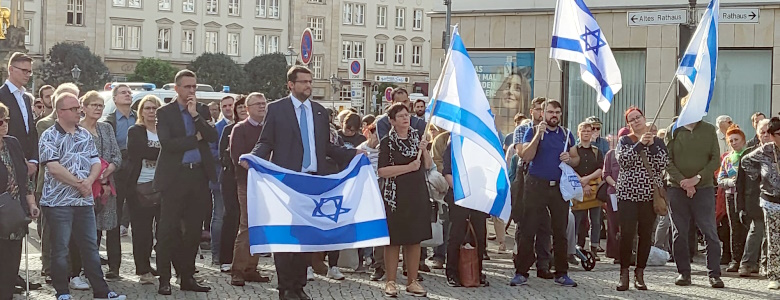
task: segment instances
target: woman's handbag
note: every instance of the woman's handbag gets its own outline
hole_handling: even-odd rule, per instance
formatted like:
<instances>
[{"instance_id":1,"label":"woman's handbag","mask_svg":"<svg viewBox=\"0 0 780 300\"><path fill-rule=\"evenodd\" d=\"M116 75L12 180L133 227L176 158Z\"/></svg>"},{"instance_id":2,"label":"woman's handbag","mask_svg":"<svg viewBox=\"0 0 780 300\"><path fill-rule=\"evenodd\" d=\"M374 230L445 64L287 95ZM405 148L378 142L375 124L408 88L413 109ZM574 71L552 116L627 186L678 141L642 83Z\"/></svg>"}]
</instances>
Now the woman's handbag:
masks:
<instances>
[{"instance_id":1,"label":"woman's handbag","mask_svg":"<svg viewBox=\"0 0 780 300\"><path fill-rule=\"evenodd\" d=\"M0 195L0 237L8 237L18 232L18 231L28 225L31 221L24 212L19 200L14 199L9 193L5 192Z\"/></svg>"},{"instance_id":2,"label":"woman's handbag","mask_svg":"<svg viewBox=\"0 0 780 300\"><path fill-rule=\"evenodd\" d=\"M653 205L654 211L657 215L662 216L666 216L668 213L668 209L666 199L666 189L662 186L657 186L653 185ZM646 169L652 181L655 177L655 171L650 164L647 155L646 151L642 151L639 153L643 165Z\"/></svg>"},{"instance_id":3,"label":"woman's handbag","mask_svg":"<svg viewBox=\"0 0 780 300\"><path fill-rule=\"evenodd\" d=\"M477 238L473 226L469 220L466 234L467 236L471 235L475 245L468 244L460 245L458 265L460 283L464 287L480 287L480 278L481 274L480 269L481 258L478 251Z\"/></svg>"},{"instance_id":4,"label":"woman's handbag","mask_svg":"<svg viewBox=\"0 0 780 300\"><path fill-rule=\"evenodd\" d=\"M148 182L146 183L139 184L136 186L136 190L138 193L138 197L139 204L143 207L154 207L160 205L161 197L161 193L153 188L153 182Z\"/></svg>"},{"instance_id":5,"label":"woman's handbag","mask_svg":"<svg viewBox=\"0 0 780 300\"><path fill-rule=\"evenodd\" d=\"M443 222L438 216L437 214L435 222L431 222L431 226L432 238L421 242L420 246L425 248L430 247L438 247L444 243L443 236Z\"/></svg>"},{"instance_id":6,"label":"woman's handbag","mask_svg":"<svg viewBox=\"0 0 780 300\"><path fill-rule=\"evenodd\" d=\"M608 192L607 193L608 183L605 181L600 184L600 185L597 191L596 196L597 199L605 203L610 201L610 198Z\"/></svg>"}]
</instances>

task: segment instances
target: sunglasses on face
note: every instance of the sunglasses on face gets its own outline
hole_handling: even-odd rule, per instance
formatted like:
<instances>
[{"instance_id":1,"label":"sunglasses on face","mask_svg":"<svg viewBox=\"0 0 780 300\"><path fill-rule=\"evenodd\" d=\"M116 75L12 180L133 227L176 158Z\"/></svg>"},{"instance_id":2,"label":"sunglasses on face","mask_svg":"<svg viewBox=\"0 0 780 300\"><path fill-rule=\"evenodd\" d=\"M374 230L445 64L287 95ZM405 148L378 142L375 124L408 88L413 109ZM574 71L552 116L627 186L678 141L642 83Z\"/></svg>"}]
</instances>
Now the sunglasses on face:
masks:
<instances>
[{"instance_id":1,"label":"sunglasses on face","mask_svg":"<svg viewBox=\"0 0 780 300\"><path fill-rule=\"evenodd\" d=\"M1 120L0 121L0 126L4 126L4 125L8 124L8 123L10 120L10 118L6 118Z\"/></svg>"}]
</instances>

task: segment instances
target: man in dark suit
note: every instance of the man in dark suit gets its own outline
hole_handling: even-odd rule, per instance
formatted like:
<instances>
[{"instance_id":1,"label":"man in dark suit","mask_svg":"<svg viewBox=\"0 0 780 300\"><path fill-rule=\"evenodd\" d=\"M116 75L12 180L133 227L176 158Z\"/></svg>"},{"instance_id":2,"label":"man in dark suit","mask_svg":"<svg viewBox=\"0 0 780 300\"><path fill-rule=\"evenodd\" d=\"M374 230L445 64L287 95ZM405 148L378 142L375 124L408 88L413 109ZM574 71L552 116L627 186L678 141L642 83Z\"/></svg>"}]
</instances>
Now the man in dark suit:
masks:
<instances>
[{"instance_id":1,"label":"man in dark suit","mask_svg":"<svg viewBox=\"0 0 780 300\"><path fill-rule=\"evenodd\" d=\"M268 105L264 128L252 154L270 161L285 169L319 175L326 163L326 157L330 157L338 163L347 164L355 155L364 152L333 145L330 141L329 115L322 105L310 100L312 89L312 72L304 66L293 66L287 73L287 85L291 92L290 96L280 99ZM309 253L274 253L280 299L310 299L303 289L307 281L306 274L308 265L311 261ZM242 160L241 165L248 169L248 164Z\"/></svg>"},{"instance_id":2,"label":"man in dark suit","mask_svg":"<svg viewBox=\"0 0 780 300\"><path fill-rule=\"evenodd\" d=\"M9 123L8 134L17 138L22 146L25 157L27 160L28 175L32 175L37 170L38 158L38 136L35 124L35 117L32 111L32 103L33 99L26 94L24 85L28 83L32 74L32 58L25 54L20 52L16 52L11 55L7 69L9 76L5 82L0 88L0 101L9 108Z\"/></svg>"},{"instance_id":3,"label":"man in dark suit","mask_svg":"<svg viewBox=\"0 0 780 300\"><path fill-rule=\"evenodd\" d=\"M196 101L195 95L197 84L195 72L184 69L175 75L175 90L177 95L174 100L158 109L157 114L157 132L161 146L153 183L154 188L162 193L161 212L158 230L157 266L160 278L159 294L171 295L171 261L181 281L181 290L208 292L211 288L199 285L193 277L195 270L194 264L200 238L201 226L206 209L210 208L211 196L208 183L216 177L213 156L212 158L208 143L217 141L216 130L207 123L210 116L208 107Z\"/></svg>"}]
</instances>

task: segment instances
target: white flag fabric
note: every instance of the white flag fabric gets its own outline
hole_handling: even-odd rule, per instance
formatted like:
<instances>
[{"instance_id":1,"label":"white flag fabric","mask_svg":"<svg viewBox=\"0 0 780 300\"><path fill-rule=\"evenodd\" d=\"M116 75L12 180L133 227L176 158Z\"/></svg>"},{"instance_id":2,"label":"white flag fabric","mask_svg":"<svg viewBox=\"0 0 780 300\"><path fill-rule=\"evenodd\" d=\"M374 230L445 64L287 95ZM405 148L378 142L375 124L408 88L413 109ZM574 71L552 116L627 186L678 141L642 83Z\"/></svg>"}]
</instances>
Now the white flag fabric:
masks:
<instances>
[{"instance_id":1,"label":"white flag fabric","mask_svg":"<svg viewBox=\"0 0 780 300\"><path fill-rule=\"evenodd\" d=\"M552 36L550 59L569 61L580 64L581 79L597 91L597 103L604 112L608 111L615 95L622 87L621 73L609 45L602 35L602 31L583 0L558 0L556 8Z\"/></svg>"},{"instance_id":2,"label":"white flag fabric","mask_svg":"<svg viewBox=\"0 0 780 300\"><path fill-rule=\"evenodd\" d=\"M389 236L383 202L372 166L365 155L356 156L345 170L337 174L325 176L317 176L288 170L248 153L239 158L249 163L247 192L248 198L247 203L250 249L250 253L289 252L316 252L389 245Z\"/></svg>"},{"instance_id":3,"label":"white flag fabric","mask_svg":"<svg viewBox=\"0 0 780 300\"><path fill-rule=\"evenodd\" d=\"M687 47L676 73L679 81L688 91L690 96L687 103L682 109L674 127L683 126L701 121L703 117L707 115L714 90L716 77L718 45L719 0L711 0L706 11L703 15L695 33Z\"/></svg>"},{"instance_id":4,"label":"white flag fabric","mask_svg":"<svg viewBox=\"0 0 780 300\"><path fill-rule=\"evenodd\" d=\"M498 134L488 100L477 76L475 69L456 27L453 31L453 36L442 73L434 89L437 93L429 105L430 123L451 132L452 166L455 204L464 207L484 212L508 221L511 213L511 196L506 162L503 155L502 140Z\"/></svg>"}]
</instances>

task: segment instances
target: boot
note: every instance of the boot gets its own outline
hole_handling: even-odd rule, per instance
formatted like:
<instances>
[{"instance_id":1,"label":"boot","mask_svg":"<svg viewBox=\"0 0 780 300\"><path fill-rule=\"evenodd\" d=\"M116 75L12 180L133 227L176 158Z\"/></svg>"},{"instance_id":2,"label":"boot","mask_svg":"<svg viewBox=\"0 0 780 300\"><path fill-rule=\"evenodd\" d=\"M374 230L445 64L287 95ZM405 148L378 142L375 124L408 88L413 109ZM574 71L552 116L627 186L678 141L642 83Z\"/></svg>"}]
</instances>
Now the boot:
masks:
<instances>
[{"instance_id":1,"label":"boot","mask_svg":"<svg viewBox=\"0 0 780 300\"><path fill-rule=\"evenodd\" d=\"M644 268L636 268L635 271L635 278L634 285L637 290L647 290L647 286L645 285L644 278Z\"/></svg>"},{"instance_id":2,"label":"boot","mask_svg":"<svg viewBox=\"0 0 780 300\"><path fill-rule=\"evenodd\" d=\"M629 269L627 268L621 268L620 273L620 277L619 284L616 289L618 290L616 291L624 291L628 290L629 286Z\"/></svg>"},{"instance_id":3,"label":"boot","mask_svg":"<svg viewBox=\"0 0 780 300\"><path fill-rule=\"evenodd\" d=\"M591 246L591 252L595 260L596 261L600 261L600 260L597 254L598 251L598 247Z\"/></svg>"}]
</instances>

